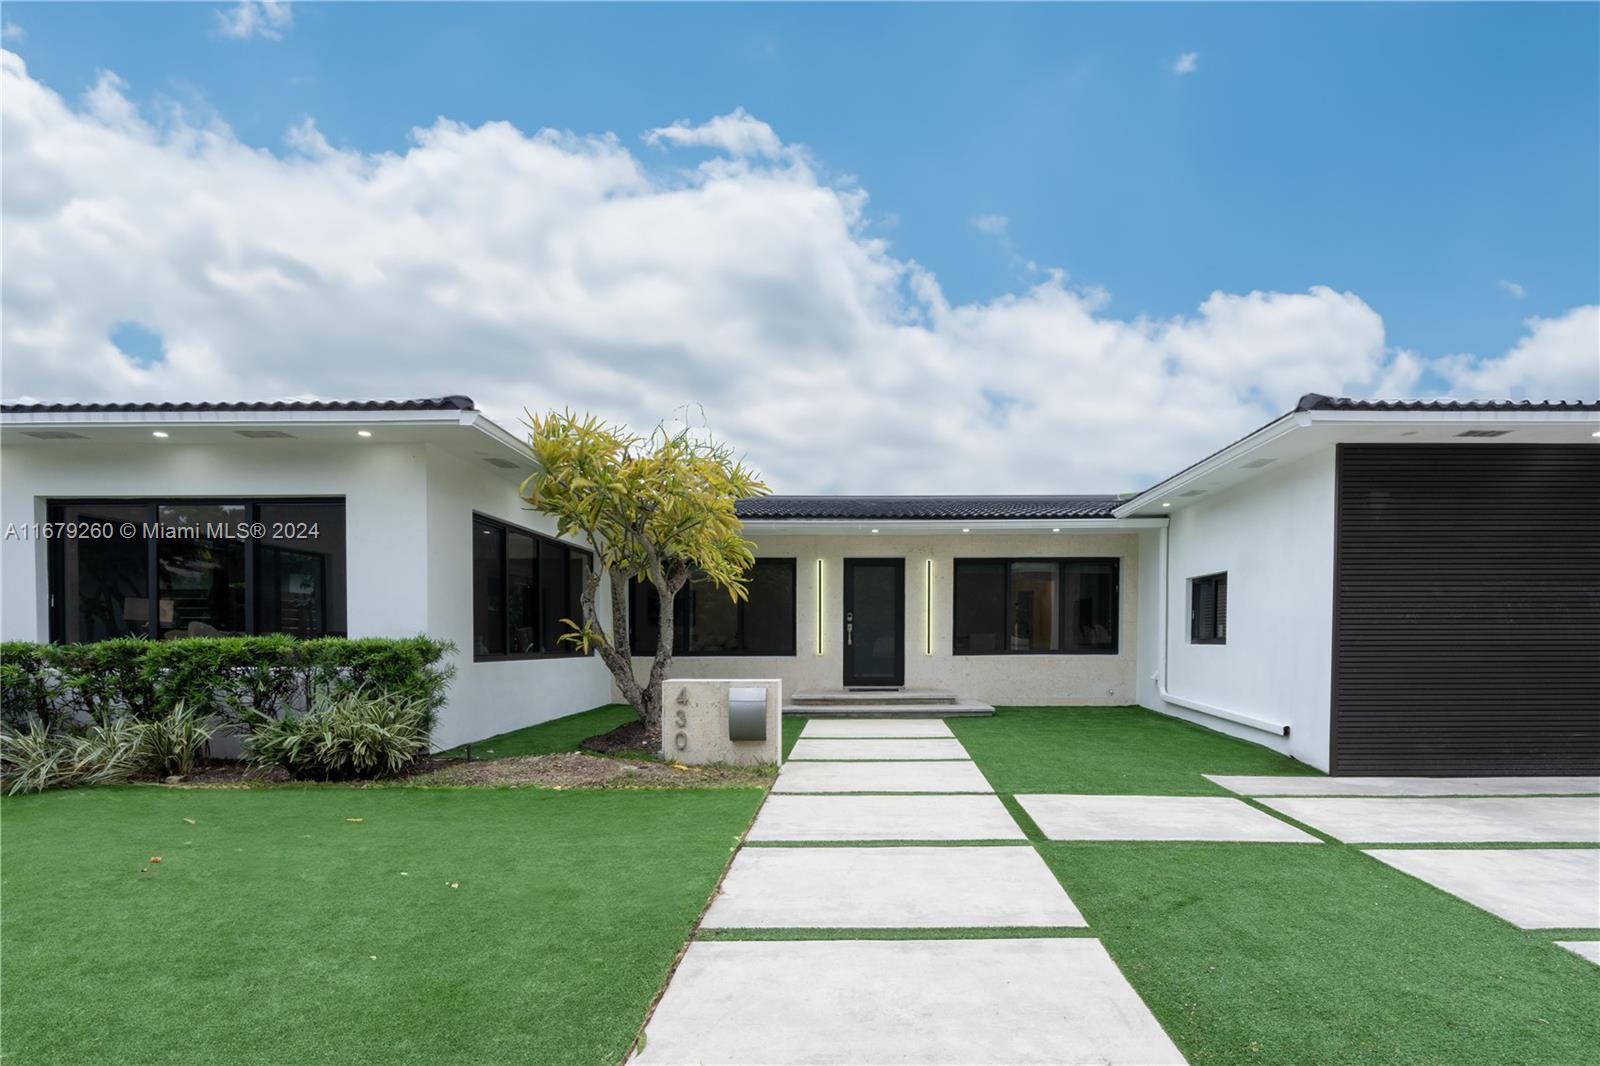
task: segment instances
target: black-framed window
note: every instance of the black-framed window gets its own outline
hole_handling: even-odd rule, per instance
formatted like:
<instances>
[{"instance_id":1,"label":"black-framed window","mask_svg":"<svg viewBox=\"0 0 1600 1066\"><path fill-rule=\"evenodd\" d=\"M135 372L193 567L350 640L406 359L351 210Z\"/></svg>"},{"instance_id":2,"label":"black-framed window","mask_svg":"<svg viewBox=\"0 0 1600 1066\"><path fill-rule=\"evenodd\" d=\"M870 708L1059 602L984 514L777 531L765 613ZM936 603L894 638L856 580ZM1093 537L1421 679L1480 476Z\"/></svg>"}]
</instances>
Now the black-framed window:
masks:
<instances>
[{"instance_id":1,"label":"black-framed window","mask_svg":"<svg viewBox=\"0 0 1600 1066\"><path fill-rule=\"evenodd\" d=\"M473 652L475 661L581 655L571 642L559 639L572 631L564 620L582 621L581 595L593 557L589 552L558 540L479 515L472 516Z\"/></svg>"},{"instance_id":2,"label":"black-framed window","mask_svg":"<svg viewBox=\"0 0 1600 1066\"><path fill-rule=\"evenodd\" d=\"M796 560L792 558L757 558L747 577L747 599L735 603L726 590L717 588L707 581L692 581L679 592L674 603L674 655L691 656L743 655L792 656L796 654ZM660 627L660 603L655 588L647 581L634 581L630 588L630 643L635 656L654 656Z\"/></svg>"},{"instance_id":3,"label":"black-framed window","mask_svg":"<svg viewBox=\"0 0 1600 1066\"><path fill-rule=\"evenodd\" d=\"M956 559L954 563L953 621L953 653L959 655L1006 654L1113 654L1118 651L1119 560L1115 558Z\"/></svg>"},{"instance_id":4,"label":"black-framed window","mask_svg":"<svg viewBox=\"0 0 1600 1066\"><path fill-rule=\"evenodd\" d=\"M1190 582L1190 642L1198 644L1226 644L1227 622L1227 574L1223 572L1194 578Z\"/></svg>"},{"instance_id":5,"label":"black-framed window","mask_svg":"<svg viewBox=\"0 0 1600 1066\"><path fill-rule=\"evenodd\" d=\"M345 505L343 499L166 499L52 500L46 510L54 532L49 551L49 600L50 640L81 644L125 635L159 639L280 633L302 638L343 635L347 632Z\"/></svg>"}]
</instances>

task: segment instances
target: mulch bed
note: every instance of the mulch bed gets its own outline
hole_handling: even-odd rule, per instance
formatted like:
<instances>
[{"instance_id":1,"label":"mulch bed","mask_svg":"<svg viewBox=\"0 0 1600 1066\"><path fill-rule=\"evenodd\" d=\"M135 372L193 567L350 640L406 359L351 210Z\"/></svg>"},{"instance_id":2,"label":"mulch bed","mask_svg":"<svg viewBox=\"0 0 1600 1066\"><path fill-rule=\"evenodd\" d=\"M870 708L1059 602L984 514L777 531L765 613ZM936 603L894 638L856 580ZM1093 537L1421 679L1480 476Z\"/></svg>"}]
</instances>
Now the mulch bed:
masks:
<instances>
[{"instance_id":1,"label":"mulch bed","mask_svg":"<svg viewBox=\"0 0 1600 1066\"><path fill-rule=\"evenodd\" d=\"M694 766L623 758L601 757L580 753L559 753L534 756L514 756L486 761L458 762L412 779L412 783L422 785L499 786L563 789L606 788L675 788L762 787L771 775L755 769L720 766Z\"/></svg>"},{"instance_id":2,"label":"mulch bed","mask_svg":"<svg viewBox=\"0 0 1600 1066\"><path fill-rule=\"evenodd\" d=\"M579 745L580 749L604 755L657 754L661 751L661 739L658 733L653 735L640 720L634 719L606 732L583 740Z\"/></svg>"}]
</instances>

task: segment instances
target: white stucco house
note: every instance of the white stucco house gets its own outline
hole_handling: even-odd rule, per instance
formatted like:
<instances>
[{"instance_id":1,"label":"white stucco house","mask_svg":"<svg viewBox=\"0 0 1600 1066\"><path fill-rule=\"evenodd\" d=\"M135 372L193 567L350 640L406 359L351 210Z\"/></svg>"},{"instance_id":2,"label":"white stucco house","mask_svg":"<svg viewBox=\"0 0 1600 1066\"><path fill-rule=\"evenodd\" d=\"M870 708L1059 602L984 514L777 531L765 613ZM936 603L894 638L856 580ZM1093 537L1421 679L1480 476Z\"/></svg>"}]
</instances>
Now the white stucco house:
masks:
<instances>
[{"instance_id":1,"label":"white stucco house","mask_svg":"<svg viewBox=\"0 0 1600 1066\"><path fill-rule=\"evenodd\" d=\"M953 711L996 705L1139 705L1275 748L1316 767L1349 774L1600 774L1600 403L1365 401L1306 395L1293 411L1141 493L1097 496L764 497L739 504L758 556L747 604L690 588L678 603L678 677L781 677L786 692L892 701L943 693ZM39 641L250 632L400 636L427 633L458 645L458 673L435 740L449 746L607 702L612 684L601 662L555 643L590 555L520 501L516 487L532 469L526 448L462 396L428 400L233 404L13 404L0 408L0 638ZM257 527L253 538L201 542L144 535L149 523L190 527L245 522ZM653 647L657 608L647 587L629 592L637 651ZM98 523L104 537L45 540L32 531L47 523Z\"/></svg>"}]
</instances>

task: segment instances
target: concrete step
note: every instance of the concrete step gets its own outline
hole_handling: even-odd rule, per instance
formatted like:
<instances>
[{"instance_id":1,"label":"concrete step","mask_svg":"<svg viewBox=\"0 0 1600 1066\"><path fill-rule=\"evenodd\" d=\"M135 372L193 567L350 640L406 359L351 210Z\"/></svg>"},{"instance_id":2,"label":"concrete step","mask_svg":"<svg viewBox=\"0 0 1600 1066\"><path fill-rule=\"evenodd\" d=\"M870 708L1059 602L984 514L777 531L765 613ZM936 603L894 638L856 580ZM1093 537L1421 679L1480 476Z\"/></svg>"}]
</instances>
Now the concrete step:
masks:
<instances>
[{"instance_id":1,"label":"concrete step","mask_svg":"<svg viewBox=\"0 0 1600 1066\"><path fill-rule=\"evenodd\" d=\"M953 699L946 703L875 703L861 702L809 703L787 702L783 708L783 715L837 718L935 718L994 715L994 707L980 702Z\"/></svg>"},{"instance_id":2,"label":"concrete step","mask_svg":"<svg viewBox=\"0 0 1600 1066\"><path fill-rule=\"evenodd\" d=\"M941 690L893 689L864 689L842 690L814 690L800 691L790 694L790 702L794 704L819 704L836 705L859 704L906 705L949 704L960 702L953 692Z\"/></svg>"}]
</instances>

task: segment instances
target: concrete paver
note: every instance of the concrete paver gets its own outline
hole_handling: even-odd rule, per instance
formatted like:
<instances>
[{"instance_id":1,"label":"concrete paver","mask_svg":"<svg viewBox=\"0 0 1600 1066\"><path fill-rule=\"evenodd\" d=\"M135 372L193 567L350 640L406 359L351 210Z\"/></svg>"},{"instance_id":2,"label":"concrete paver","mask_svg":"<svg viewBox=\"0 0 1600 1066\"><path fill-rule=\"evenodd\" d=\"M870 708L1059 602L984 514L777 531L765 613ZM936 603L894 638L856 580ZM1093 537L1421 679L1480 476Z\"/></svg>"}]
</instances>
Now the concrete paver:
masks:
<instances>
[{"instance_id":1,"label":"concrete paver","mask_svg":"<svg viewBox=\"0 0 1600 1066\"><path fill-rule=\"evenodd\" d=\"M1600 850L1582 849L1372 849L1364 853L1523 928L1600 928Z\"/></svg>"},{"instance_id":2,"label":"concrete paver","mask_svg":"<svg viewBox=\"0 0 1600 1066\"><path fill-rule=\"evenodd\" d=\"M1237 799L1222 797L1021 794L1015 798L1050 840L1235 841L1320 843L1317 838Z\"/></svg>"},{"instance_id":3,"label":"concrete paver","mask_svg":"<svg viewBox=\"0 0 1600 1066\"><path fill-rule=\"evenodd\" d=\"M645 1031L645 1045L634 1060L641 1064L731 1064L874 1066L921 1063L925 1066L1030 1066L1034 1064L1117 1064L1147 1066L1184 1063L1183 1057L1096 939L1078 938L944 940L700 941L691 945Z\"/></svg>"},{"instance_id":4,"label":"concrete paver","mask_svg":"<svg viewBox=\"0 0 1600 1066\"><path fill-rule=\"evenodd\" d=\"M1345 842L1365 843L1534 843L1545 842L1600 843L1600 798L1564 797L1404 798L1340 798L1263 799L1259 802Z\"/></svg>"},{"instance_id":5,"label":"concrete paver","mask_svg":"<svg viewBox=\"0 0 1600 1066\"><path fill-rule=\"evenodd\" d=\"M952 737L948 738L871 739L863 738L800 739L796 742L788 758L794 760L933 760L952 759L965 760L970 758L963 746Z\"/></svg>"},{"instance_id":6,"label":"concrete paver","mask_svg":"<svg viewBox=\"0 0 1600 1066\"><path fill-rule=\"evenodd\" d=\"M855 738L949 738L955 735L942 719L915 719L897 720L877 718L873 719L812 719L807 721L799 736L806 739Z\"/></svg>"},{"instance_id":7,"label":"concrete paver","mask_svg":"<svg viewBox=\"0 0 1600 1066\"><path fill-rule=\"evenodd\" d=\"M703 924L710 928L918 928L1080 926L1087 924L1041 857L1032 847L871 847L746 848L738 854Z\"/></svg>"},{"instance_id":8,"label":"concrete paver","mask_svg":"<svg viewBox=\"0 0 1600 1066\"><path fill-rule=\"evenodd\" d=\"M1388 797L1555 795L1600 794L1600 777L1464 777L1442 778L1418 777L1326 777L1303 775L1240 776L1204 774L1205 778L1231 791L1247 796L1365 796Z\"/></svg>"},{"instance_id":9,"label":"concrete paver","mask_svg":"<svg viewBox=\"0 0 1600 1066\"><path fill-rule=\"evenodd\" d=\"M774 793L845 793L858 792L937 793L992 793L992 788L973 762L947 761L925 762L902 761L884 762L791 762L781 769L773 789Z\"/></svg>"},{"instance_id":10,"label":"concrete paver","mask_svg":"<svg viewBox=\"0 0 1600 1066\"><path fill-rule=\"evenodd\" d=\"M901 841L1024 840L1024 834L999 799L992 795L852 796L770 795L747 836L751 842L792 841Z\"/></svg>"}]
</instances>

